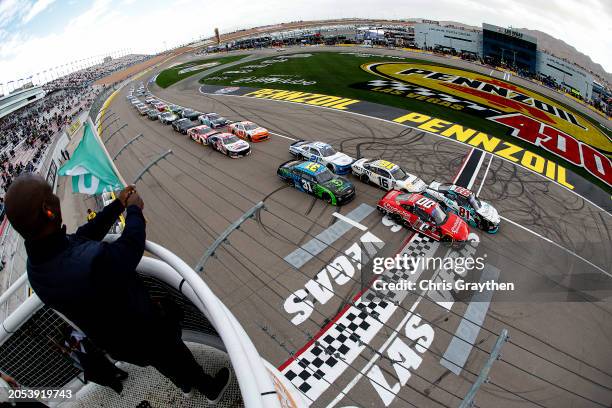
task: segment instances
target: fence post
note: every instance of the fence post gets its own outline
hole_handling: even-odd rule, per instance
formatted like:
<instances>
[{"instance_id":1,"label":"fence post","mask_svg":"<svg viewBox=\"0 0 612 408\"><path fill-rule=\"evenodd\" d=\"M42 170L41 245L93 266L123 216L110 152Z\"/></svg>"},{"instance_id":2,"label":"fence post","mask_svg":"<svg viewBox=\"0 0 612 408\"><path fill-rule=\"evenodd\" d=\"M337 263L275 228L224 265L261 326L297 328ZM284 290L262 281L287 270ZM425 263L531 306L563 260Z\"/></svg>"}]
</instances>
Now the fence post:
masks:
<instances>
[{"instance_id":1,"label":"fence post","mask_svg":"<svg viewBox=\"0 0 612 408\"><path fill-rule=\"evenodd\" d=\"M206 251L194 269L198 273L203 271L205 264L210 257L214 254L216 250L222 243L226 241L229 235L248 219L254 216L257 211L264 207L264 203L260 201L244 213L239 219L234 222L223 231Z\"/></svg>"},{"instance_id":2,"label":"fence post","mask_svg":"<svg viewBox=\"0 0 612 408\"><path fill-rule=\"evenodd\" d=\"M109 143L111 139L115 134L119 132L123 129L129 125L127 124L128 123L124 124L120 127L111 133L111 134L108 138L105 143Z\"/></svg>"},{"instance_id":3,"label":"fence post","mask_svg":"<svg viewBox=\"0 0 612 408\"><path fill-rule=\"evenodd\" d=\"M124 150L130 145L138 139L144 135L141 133L136 136L128 141L126 144L121 147L117 153L113 156L113 160L116 160L117 158L122 152Z\"/></svg>"},{"instance_id":4,"label":"fence post","mask_svg":"<svg viewBox=\"0 0 612 408\"><path fill-rule=\"evenodd\" d=\"M145 166L141 172L137 175L132 184L136 184L149 169L161 160L167 156L167 155L172 154L172 150L168 150L168 151L162 154L158 157Z\"/></svg>"},{"instance_id":5,"label":"fence post","mask_svg":"<svg viewBox=\"0 0 612 408\"><path fill-rule=\"evenodd\" d=\"M483 383L488 380L488 375L495 360L499 358L501 349L503 345L508 339L508 331L504 328L501 332L488 358L475 381L461 403L459 408L469 408L473 406L473 402L477 392Z\"/></svg>"},{"instance_id":6,"label":"fence post","mask_svg":"<svg viewBox=\"0 0 612 408\"><path fill-rule=\"evenodd\" d=\"M103 134L106 129L107 129L116 122L120 120L121 119L117 118L116 119L112 121L100 130L99 133L99 134L101 138ZM98 125L98 129L100 126L101 125Z\"/></svg>"}]
</instances>

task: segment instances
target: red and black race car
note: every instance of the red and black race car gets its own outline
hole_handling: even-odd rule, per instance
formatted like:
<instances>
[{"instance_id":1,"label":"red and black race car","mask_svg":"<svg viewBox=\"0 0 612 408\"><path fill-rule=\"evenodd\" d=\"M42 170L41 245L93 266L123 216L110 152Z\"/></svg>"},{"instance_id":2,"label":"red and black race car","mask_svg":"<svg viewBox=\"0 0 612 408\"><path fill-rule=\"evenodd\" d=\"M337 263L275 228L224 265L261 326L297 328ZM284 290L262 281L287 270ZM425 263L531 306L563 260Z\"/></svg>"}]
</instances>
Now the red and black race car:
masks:
<instances>
[{"instance_id":1,"label":"red and black race car","mask_svg":"<svg viewBox=\"0 0 612 408\"><path fill-rule=\"evenodd\" d=\"M407 194L397 190L391 190L380 199L377 206L377 209L399 222L429 237L438 241L442 241L460 243L466 242L469 234L469 228L466 222L461 218L452 212L446 213L435 200L416 193L412 194Z\"/></svg>"}]
</instances>

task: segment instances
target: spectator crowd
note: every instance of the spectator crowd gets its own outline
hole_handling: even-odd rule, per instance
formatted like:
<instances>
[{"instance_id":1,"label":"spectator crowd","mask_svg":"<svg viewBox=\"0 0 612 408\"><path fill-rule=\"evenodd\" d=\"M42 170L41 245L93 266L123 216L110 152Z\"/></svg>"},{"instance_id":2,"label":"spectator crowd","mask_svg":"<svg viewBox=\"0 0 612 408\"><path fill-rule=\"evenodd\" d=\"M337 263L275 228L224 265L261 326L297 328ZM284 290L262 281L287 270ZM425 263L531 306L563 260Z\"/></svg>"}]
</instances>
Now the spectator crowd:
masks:
<instances>
[{"instance_id":1,"label":"spectator crowd","mask_svg":"<svg viewBox=\"0 0 612 408\"><path fill-rule=\"evenodd\" d=\"M83 111L88 109L99 94L104 90L106 86L94 85L94 82L124 68L150 58L144 55L129 55L74 72L43 85L46 95L42 98L0 119L0 197L2 197L15 177L23 172L34 171L40 163L47 148L55 135L62 131L74 121Z\"/></svg>"}]
</instances>

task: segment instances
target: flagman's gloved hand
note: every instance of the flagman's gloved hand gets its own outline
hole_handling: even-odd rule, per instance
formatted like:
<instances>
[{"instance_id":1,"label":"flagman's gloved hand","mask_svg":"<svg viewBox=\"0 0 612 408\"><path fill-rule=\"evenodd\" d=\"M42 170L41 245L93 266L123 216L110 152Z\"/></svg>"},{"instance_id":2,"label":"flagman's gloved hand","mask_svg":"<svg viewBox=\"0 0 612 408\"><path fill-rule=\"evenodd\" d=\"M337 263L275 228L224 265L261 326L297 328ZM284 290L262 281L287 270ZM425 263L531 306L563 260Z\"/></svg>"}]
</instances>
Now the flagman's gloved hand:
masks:
<instances>
[{"instance_id":1,"label":"flagman's gloved hand","mask_svg":"<svg viewBox=\"0 0 612 408\"><path fill-rule=\"evenodd\" d=\"M136 191L134 185L129 185L123 189L120 193L118 199L122 204L125 207L123 208L127 207L127 201L130 195L131 195Z\"/></svg>"}]
</instances>

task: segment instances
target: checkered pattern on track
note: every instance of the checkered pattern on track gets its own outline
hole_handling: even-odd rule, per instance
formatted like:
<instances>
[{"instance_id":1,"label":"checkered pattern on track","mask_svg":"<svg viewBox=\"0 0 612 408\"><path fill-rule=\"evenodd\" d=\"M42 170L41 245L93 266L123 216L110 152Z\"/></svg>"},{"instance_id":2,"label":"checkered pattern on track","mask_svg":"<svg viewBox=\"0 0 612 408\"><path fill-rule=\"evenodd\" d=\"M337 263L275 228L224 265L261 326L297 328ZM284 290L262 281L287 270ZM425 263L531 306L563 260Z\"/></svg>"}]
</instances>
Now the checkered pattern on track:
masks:
<instances>
[{"instance_id":1,"label":"checkered pattern on track","mask_svg":"<svg viewBox=\"0 0 612 408\"><path fill-rule=\"evenodd\" d=\"M314 402L338 378L359 355L365 347L376 335L397 309L408 293L407 291L389 292L376 291L371 288L366 291L324 332L317 335L316 340L300 353L296 354L295 359L283 370L283 374L302 392ZM415 235L400 253L415 257L420 256L433 256L439 244L427 237L420 235ZM414 271L399 269L391 269L384 272L380 277L386 281L393 282L401 280L417 281L423 269Z\"/></svg>"}]
</instances>

